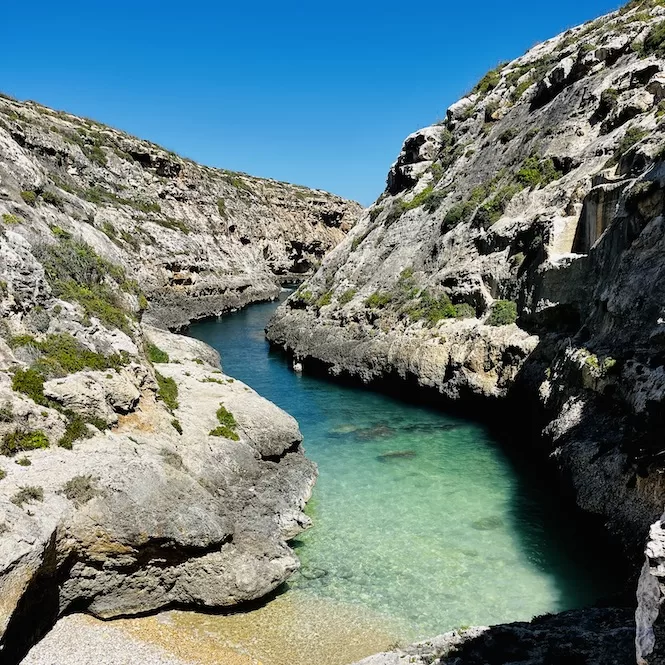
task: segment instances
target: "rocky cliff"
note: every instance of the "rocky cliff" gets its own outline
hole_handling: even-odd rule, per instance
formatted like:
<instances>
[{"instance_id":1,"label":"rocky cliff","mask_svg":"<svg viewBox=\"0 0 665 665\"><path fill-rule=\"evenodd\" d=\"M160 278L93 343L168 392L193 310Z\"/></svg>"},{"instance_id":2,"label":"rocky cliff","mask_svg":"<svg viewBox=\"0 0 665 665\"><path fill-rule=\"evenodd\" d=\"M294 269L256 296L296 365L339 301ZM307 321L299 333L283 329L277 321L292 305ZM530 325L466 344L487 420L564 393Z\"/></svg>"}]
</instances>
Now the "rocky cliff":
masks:
<instances>
[{"instance_id":1,"label":"rocky cliff","mask_svg":"<svg viewBox=\"0 0 665 665\"><path fill-rule=\"evenodd\" d=\"M64 612L84 610L103 618L140 613L167 606L221 608L260 598L284 582L299 565L287 542L310 524L303 511L316 476L315 466L305 458L296 421L245 386L222 373L219 356L206 345L166 332L191 320L276 295L280 282L307 274L348 231L359 206L322 192L204 167L103 125L28 103L2 98L0 102L0 569L0 661L13 664Z\"/></svg>"},{"instance_id":2,"label":"rocky cliff","mask_svg":"<svg viewBox=\"0 0 665 665\"><path fill-rule=\"evenodd\" d=\"M341 241L362 209L359 205L321 191L202 166L152 144L96 122L27 102L0 97L0 213L5 227L11 227L27 237L53 238L53 229L59 229L92 245L100 254L124 268L140 284L151 305L145 318L172 329L184 326L192 319L205 317L261 299L275 297L279 282L301 279L319 265L325 253Z\"/></svg>"},{"instance_id":3,"label":"rocky cliff","mask_svg":"<svg viewBox=\"0 0 665 665\"><path fill-rule=\"evenodd\" d=\"M651 523L660 518L665 500L663 479L665 368L665 7L661 1L634 0L619 11L569 31L530 50L524 56L488 72L468 96L451 106L444 121L410 135L388 176L386 192L364 214L348 238L327 257L320 270L281 307L268 329L270 339L305 365L316 358L333 374L346 373L368 382L397 377L438 392L443 400L501 402L504 418L512 403L524 423L526 444L549 460L582 509L599 516L634 558L641 556ZM656 583L641 585L640 598L652 608L639 616L654 620L660 600ZM661 573L660 559L653 556L645 574Z\"/></svg>"}]
</instances>

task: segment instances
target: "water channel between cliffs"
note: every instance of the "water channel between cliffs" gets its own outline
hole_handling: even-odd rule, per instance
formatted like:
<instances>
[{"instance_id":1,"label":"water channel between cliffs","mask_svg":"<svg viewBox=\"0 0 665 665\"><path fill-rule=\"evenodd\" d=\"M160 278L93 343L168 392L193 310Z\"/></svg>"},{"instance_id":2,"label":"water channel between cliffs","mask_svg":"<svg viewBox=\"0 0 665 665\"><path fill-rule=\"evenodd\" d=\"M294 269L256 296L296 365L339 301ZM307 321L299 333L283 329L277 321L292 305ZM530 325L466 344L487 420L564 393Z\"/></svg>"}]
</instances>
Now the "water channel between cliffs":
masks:
<instances>
[{"instance_id":1,"label":"water channel between cliffs","mask_svg":"<svg viewBox=\"0 0 665 665\"><path fill-rule=\"evenodd\" d=\"M318 464L320 475L308 510L316 526L293 543L303 565L277 603L296 599L308 607L329 606L370 618L379 629L401 641L431 636L459 626L495 624L590 604L609 592L607 577L585 552L585 544L573 519L560 512L538 478L517 467L483 424L422 406L406 403L379 393L293 372L284 356L269 349L263 329L278 303L257 304L221 319L193 323L188 333L220 351L225 372L246 383L297 418L304 436L307 455Z\"/></svg>"}]
</instances>

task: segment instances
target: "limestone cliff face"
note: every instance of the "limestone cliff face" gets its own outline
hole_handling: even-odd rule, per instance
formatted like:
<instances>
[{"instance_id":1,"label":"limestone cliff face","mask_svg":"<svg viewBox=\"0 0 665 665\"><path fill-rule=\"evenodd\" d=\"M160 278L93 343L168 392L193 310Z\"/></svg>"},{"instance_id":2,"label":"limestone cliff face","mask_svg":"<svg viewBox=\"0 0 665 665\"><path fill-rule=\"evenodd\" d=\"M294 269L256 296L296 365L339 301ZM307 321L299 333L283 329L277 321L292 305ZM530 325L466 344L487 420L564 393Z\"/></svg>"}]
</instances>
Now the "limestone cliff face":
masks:
<instances>
[{"instance_id":1,"label":"limestone cliff face","mask_svg":"<svg viewBox=\"0 0 665 665\"><path fill-rule=\"evenodd\" d=\"M328 251L341 241L361 211L361 206L321 191L202 166L152 144L100 124L30 102L22 103L0 96L0 214L13 216L22 235L43 235L47 241L54 226L83 239L114 263L123 265L140 284L151 304L147 319L174 328L186 325L190 320L211 315L261 299L275 297L278 282L309 275ZM21 192L35 195L34 200L22 201Z\"/></svg>"},{"instance_id":2,"label":"limestone cliff face","mask_svg":"<svg viewBox=\"0 0 665 665\"><path fill-rule=\"evenodd\" d=\"M280 282L307 274L348 231L361 207L326 193L204 167L107 127L34 104L0 99L0 662L12 664L66 611L83 610L104 618L148 611L171 605L219 609L262 597L284 582L300 564L287 543L310 524L302 511L316 477L316 467L305 458L297 422L245 386L222 373L218 354L205 345L163 330L278 294Z\"/></svg>"},{"instance_id":3,"label":"limestone cliff face","mask_svg":"<svg viewBox=\"0 0 665 665\"><path fill-rule=\"evenodd\" d=\"M542 451L557 467L583 509L601 516L635 557L643 548L650 526L662 513L665 496L662 470L665 382L665 12L661 2L633 1L620 11L566 32L487 74L470 95L450 107L445 121L410 135L389 174L386 191L361 219L348 238L329 255L319 271L281 307L270 325L269 338L306 363L309 357L324 361L333 373L346 372L368 381L395 374L439 391L445 398L516 398L521 415L528 411L539 427Z\"/></svg>"}]
</instances>

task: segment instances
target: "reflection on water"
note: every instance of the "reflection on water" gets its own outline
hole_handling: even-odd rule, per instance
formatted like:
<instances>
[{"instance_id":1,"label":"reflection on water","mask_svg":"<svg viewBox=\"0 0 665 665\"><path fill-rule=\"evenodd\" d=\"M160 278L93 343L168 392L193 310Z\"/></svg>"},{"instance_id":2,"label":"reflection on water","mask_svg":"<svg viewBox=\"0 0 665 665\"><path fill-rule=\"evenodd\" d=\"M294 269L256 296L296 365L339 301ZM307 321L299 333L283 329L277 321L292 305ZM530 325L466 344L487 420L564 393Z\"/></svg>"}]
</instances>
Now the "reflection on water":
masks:
<instances>
[{"instance_id":1,"label":"reflection on water","mask_svg":"<svg viewBox=\"0 0 665 665\"><path fill-rule=\"evenodd\" d=\"M523 478L483 425L428 408L403 403L385 395L293 373L282 355L270 352L262 332L276 304L257 304L223 319L192 324L190 334L211 344L221 353L225 371L242 380L298 418L308 456L318 463L320 475L309 510L316 526L293 543L304 566L289 582L289 592L302 600L349 605L383 620L389 633L403 639L426 637L458 626L497 623L588 604L607 591L600 585L608 580L575 549L583 546L536 480Z\"/></svg>"}]
</instances>

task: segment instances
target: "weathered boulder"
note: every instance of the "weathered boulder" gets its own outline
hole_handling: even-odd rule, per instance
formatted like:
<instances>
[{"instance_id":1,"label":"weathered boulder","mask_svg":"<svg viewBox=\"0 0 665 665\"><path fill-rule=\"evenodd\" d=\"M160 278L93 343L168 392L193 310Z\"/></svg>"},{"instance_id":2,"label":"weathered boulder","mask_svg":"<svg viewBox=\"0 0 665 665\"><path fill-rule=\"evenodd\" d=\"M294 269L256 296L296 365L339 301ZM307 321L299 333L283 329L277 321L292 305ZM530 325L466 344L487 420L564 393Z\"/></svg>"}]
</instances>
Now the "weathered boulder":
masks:
<instances>
[{"instance_id":1,"label":"weathered boulder","mask_svg":"<svg viewBox=\"0 0 665 665\"><path fill-rule=\"evenodd\" d=\"M154 330L151 334L173 353L173 362L158 365L159 372L177 384L177 405L168 410L161 401L155 401L154 388L140 365L127 367L107 380L104 372L83 372L47 383L46 392L81 412L96 408L95 414L118 423L114 430L77 443L72 451L56 447L28 452L29 467L0 461L5 477L0 482L0 651L3 663L14 663L61 615L71 609L84 609L102 618L145 612L174 604L213 608L227 607L264 596L283 583L300 564L286 542L311 524L302 511L316 477L316 467L303 456L300 431L294 419L204 359L217 357L201 343ZM228 430L213 432L220 423L216 412L222 407L234 418Z\"/></svg>"}]
</instances>

